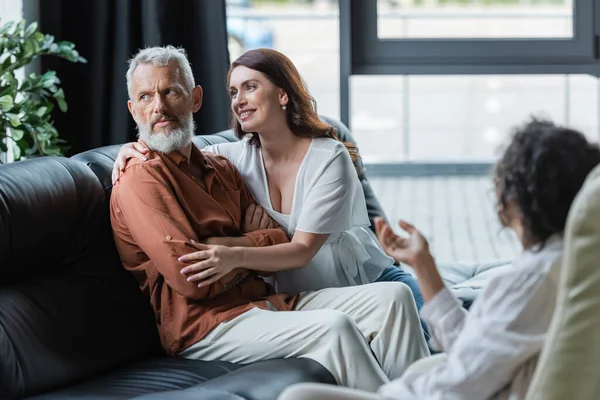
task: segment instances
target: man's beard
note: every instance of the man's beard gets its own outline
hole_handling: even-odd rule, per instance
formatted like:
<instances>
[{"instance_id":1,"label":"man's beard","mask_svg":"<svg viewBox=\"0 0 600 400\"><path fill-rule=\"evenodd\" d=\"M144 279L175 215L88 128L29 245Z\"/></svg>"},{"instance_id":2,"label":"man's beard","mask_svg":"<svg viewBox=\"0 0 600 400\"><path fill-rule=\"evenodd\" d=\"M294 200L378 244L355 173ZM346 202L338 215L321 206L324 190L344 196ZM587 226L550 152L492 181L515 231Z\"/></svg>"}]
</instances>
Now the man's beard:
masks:
<instances>
[{"instance_id":1,"label":"man's beard","mask_svg":"<svg viewBox=\"0 0 600 400\"><path fill-rule=\"evenodd\" d=\"M138 135L146 144L150 149L158 152L167 153L181 149L190 143L195 131L195 124L191 113L183 117L178 118L165 115L154 118L148 124L137 124L138 131ZM165 128L162 133L152 133L152 125L162 118L173 119L177 124L177 128Z\"/></svg>"}]
</instances>

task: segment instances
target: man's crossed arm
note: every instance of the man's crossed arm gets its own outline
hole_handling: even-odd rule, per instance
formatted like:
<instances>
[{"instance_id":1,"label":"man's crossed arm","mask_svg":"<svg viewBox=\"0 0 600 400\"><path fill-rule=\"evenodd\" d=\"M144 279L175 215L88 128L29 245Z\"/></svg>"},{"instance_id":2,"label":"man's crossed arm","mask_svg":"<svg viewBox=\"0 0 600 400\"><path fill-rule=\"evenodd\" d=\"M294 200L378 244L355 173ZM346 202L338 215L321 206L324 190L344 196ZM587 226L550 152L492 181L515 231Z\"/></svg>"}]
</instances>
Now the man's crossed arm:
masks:
<instances>
[{"instance_id":1,"label":"man's crossed arm","mask_svg":"<svg viewBox=\"0 0 600 400\"><path fill-rule=\"evenodd\" d=\"M117 191L113 192L111 215L114 227L121 231L129 231L130 239L117 234L115 238L118 246L137 246L143 252L173 290L185 297L198 300L211 298L238 284L250 272L238 269L232 271L211 285L199 287L197 283L188 281L187 276L180 271L187 265L177 259L181 256L196 251L192 241L200 242L172 191L170 183L161 167L144 164L144 166L134 166L129 173L124 175ZM237 238L229 238L248 245L263 246L290 241L281 227L248 232ZM255 203L241 180L241 211L247 210L250 205Z\"/></svg>"}]
</instances>

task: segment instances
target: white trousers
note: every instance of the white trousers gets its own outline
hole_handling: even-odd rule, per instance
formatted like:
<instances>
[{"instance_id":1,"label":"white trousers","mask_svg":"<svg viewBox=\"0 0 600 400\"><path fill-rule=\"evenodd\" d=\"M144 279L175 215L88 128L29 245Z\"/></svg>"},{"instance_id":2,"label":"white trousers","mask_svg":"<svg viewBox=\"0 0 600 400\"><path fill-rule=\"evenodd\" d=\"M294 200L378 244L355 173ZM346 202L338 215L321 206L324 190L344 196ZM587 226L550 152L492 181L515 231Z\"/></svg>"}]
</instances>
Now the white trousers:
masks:
<instances>
[{"instance_id":1,"label":"white trousers","mask_svg":"<svg viewBox=\"0 0 600 400\"><path fill-rule=\"evenodd\" d=\"M359 286L340 288L332 288L303 293L294 311L286 312L264 310L255 308L227 322L220 324L203 339L179 354L186 358L208 360L219 360L237 363L247 363L276 358L305 357L315 360L329 370L340 385L371 391L392 379L398 378L411 363L428 355L429 351L424 338L412 293L405 284L398 282L382 282Z\"/></svg>"},{"instance_id":2,"label":"white trousers","mask_svg":"<svg viewBox=\"0 0 600 400\"><path fill-rule=\"evenodd\" d=\"M283 391L277 400L386 400L382 395L365 391L340 387L332 385L312 383L302 383L291 386ZM422 359L410 366L402 377L402 379L412 380L416 378L441 364L445 363L447 359L446 354L438 354L433 356ZM403 400L399 397L398 400Z\"/></svg>"}]
</instances>

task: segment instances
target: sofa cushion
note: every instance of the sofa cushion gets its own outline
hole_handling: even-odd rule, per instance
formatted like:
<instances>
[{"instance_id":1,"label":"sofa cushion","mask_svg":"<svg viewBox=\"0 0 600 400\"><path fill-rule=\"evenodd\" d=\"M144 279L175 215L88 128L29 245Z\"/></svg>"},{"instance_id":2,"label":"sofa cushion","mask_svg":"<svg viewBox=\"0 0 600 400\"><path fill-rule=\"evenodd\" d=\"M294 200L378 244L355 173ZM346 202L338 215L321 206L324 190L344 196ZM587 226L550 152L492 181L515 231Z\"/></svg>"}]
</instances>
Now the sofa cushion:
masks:
<instances>
[{"instance_id":1,"label":"sofa cushion","mask_svg":"<svg viewBox=\"0 0 600 400\"><path fill-rule=\"evenodd\" d=\"M600 394L600 382L598 370L600 363L600 348L597 344L600 329L600 167L596 167L589 175L573 203L568 216L565 234L565 243L556 309L542 353L527 398L528 400L581 399L597 399Z\"/></svg>"},{"instance_id":2,"label":"sofa cushion","mask_svg":"<svg viewBox=\"0 0 600 400\"><path fill-rule=\"evenodd\" d=\"M128 399L149 393L172 391L187 388L233 371L243 366L225 362L213 362L190 360L182 358L165 356L145 359L115 370L108 373L68 387L49 393L29 398L39 400L82 399L94 398L115 400Z\"/></svg>"},{"instance_id":3,"label":"sofa cushion","mask_svg":"<svg viewBox=\"0 0 600 400\"><path fill-rule=\"evenodd\" d=\"M102 189L93 173L85 165L65 158L46 157L0 166L0 308L0 399L8 399L41 393L71 382L89 377L149 354L158 354L161 350L150 308L133 279L121 266L113 243Z\"/></svg>"}]
</instances>

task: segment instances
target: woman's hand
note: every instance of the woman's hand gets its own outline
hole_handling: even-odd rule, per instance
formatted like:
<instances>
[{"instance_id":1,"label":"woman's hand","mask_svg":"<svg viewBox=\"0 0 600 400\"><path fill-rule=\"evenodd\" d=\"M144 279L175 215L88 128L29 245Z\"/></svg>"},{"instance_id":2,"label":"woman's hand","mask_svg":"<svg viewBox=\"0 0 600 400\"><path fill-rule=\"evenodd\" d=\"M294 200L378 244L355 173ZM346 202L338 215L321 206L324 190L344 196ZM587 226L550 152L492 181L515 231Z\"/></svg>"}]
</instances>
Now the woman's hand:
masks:
<instances>
[{"instance_id":1,"label":"woman's hand","mask_svg":"<svg viewBox=\"0 0 600 400\"><path fill-rule=\"evenodd\" d=\"M252 232L263 229L270 229L274 228L275 224L274 223L268 214L261 206L252 204L248 206L245 213L243 231L245 233Z\"/></svg>"},{"instance_id":2,"label":"woman's hand","mask_svg":"<svg viewBox=\"0 0 600 400\"><path fill-rule=\"evenodd\" d=\"M421 291L426 302L431 301L438 293L444 289L445 285L438 271L433 258L430 252L428 243L424 236L412 225L402 220L399 221L399 226L410 235L406 239L395 234L391 228L383 218L379 217L375 219L375 226L377 235L386 253L397 261L406 263L411 266L415 270Z\"/></svg>"},{"instance_id":3,"label":"woman's hand","mask_svg":"<svg viewBox=\"0 0 600 400\"><path fill-rule=\"evenodd\" d=\"M114 185L117 183L125 169L128 160L134 157L139 159L143 161L147 161L146 155L150 150L142 144L138 142L131 142L123 145L120 149L113 166L112 175L112 184Z\"/></svg>"},{"instance_id":4,"label":"woman's hand","mask_svg":"<svg viewBox=\"0 0 600 400\"><path fill-rule=\"evenodd\" d=\"M198 287L208 286L222 278L233 270L241 266L241 257L239 252L234 248L218 245L209 245L198 243L192 240L191 243L198 251L179 257L179 261L186 263L193 262L193 264L188 265L181 270L182 274L188 275L187 281L198 282Z\"/></svg>"},{"instance_id":5,"label":"woman's hand","mask_svg":"<svg viewBox=\"0 0 600 400\"><path fill-rule=\"evenodd\" d=\"M375 221L376 234L383 248L388 255L397 261L405 263L416 269L432 258L429 249L428 243L424 236L412 225L402 220L399 221L399 226L410 235L406 239L395 234L392 229L382 217L377 217Z\"/></svg>"}]
</instances>

